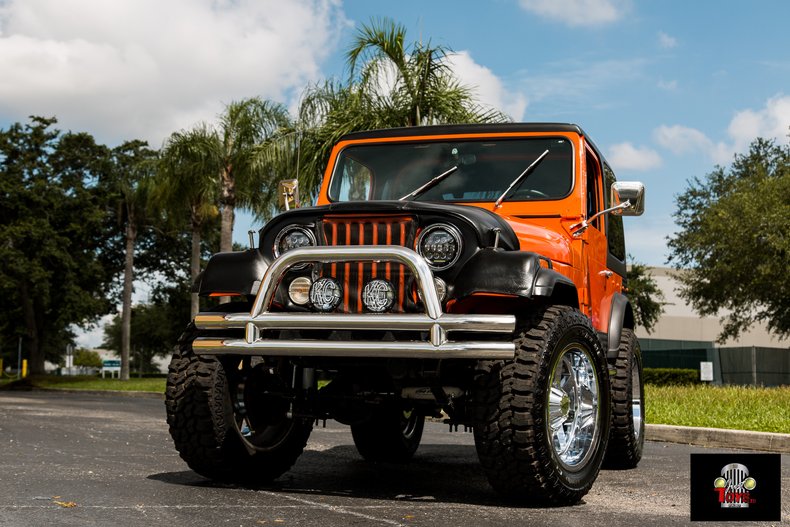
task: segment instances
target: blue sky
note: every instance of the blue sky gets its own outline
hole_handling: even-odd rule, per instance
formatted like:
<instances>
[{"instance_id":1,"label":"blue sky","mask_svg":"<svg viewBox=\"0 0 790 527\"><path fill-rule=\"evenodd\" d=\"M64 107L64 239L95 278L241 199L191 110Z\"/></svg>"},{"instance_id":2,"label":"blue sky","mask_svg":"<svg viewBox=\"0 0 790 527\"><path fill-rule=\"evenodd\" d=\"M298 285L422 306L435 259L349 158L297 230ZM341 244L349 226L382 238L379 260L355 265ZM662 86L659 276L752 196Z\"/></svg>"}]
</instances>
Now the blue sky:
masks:
<instances>
[{"instance_id":1,"label":"blue sky","mask_svg":"<svg viewBox=\"0 0 790 527\"><path fill-rule=\"evenodd\" d=\"M63 129L86 130L110 145L139 136L158 148L169 133L214 119L228 101L258 94L293 106L305 85L323 78L344 76L344 53L352 39L356 25L385 15L405 24L413 41L422 38L454 49L453 66L463 81L477 87L480 100L509 112L515 120L578 122L602 149L621 180L641 180L647 185L647 211L643 217L626 219L628 251L640 262L663 266L667 256L665 238L673 232L673 196L684 189L686 180L710 172L716 164L728 164L735 152L743 152L757 135L786 141L790 117L790 1L767 1L503 0L480 1L264 0L113 0L0 0L0 127L34 114L57 115ZM246 244L251 217L240 213L235 230L235 240Z\"/></svg>"}]
</instances>

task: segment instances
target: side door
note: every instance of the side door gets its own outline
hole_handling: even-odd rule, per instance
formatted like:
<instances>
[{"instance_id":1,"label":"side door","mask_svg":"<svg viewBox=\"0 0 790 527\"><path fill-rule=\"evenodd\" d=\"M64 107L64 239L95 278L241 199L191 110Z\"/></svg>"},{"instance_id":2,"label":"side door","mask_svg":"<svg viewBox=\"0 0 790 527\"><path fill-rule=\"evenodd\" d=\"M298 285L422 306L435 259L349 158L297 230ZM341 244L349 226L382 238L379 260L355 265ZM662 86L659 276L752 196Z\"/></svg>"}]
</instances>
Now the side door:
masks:
<instances>
[{"instance_id":1,"label":"side door","mask_svg":"<svg viewBox=\"0 0 790 527\"><path fill-rule=\"evenodd\" d=\"M614 290L611 284L612 272L607 268L608 248L605 232L606 218L602 215L591 222L583 238L585 246L584 250L587 272L587 286L589 293L590 316L592 320L593 327L600 332L608 332L608 323L612 297ZM602 165L601 161L592 149L586 144L585 154L586 190L585 194L586 208L586 218L590 218L604 208L604 195Z\"/></svg>"}]
</instances>

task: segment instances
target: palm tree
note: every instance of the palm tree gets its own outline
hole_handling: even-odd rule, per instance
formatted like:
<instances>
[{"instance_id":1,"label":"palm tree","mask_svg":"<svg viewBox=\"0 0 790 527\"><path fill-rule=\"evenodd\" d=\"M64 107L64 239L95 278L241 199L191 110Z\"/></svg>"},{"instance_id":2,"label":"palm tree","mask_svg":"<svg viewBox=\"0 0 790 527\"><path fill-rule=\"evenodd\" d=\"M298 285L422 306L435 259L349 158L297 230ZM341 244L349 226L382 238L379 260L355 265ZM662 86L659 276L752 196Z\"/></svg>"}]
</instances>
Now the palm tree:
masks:
<instances>
[{"instance_id":1,"label":"palm tree","mask_svg":"<svg viewBox=\"0 0 790 527\"><path fill-rule=\"evenodd\" d=\"M291 134L283 134L271 144L280 143L279 152L287 151L290 144L293 159L298 159L300 184L305 194L315 194L332 148L343 135L355 131L392 127L437 124L493 122L507 121L508 117L499 111L478 105L471 89L461 84L449 67L446 48L418 42L407 47L405 27L385 18L361 26L347 56L350 75L346 83L327 82L309 87L301 100L296 128ZM278 166L274 155L268 158L269 166ZM288 166L295 165L292 159Z\"/></svg>"},{"instance_id":2,"label":"palm tree","mask_svg":"<svg viewBox=\"0 0 790 527\"><path fill-rule=\"evenodd\" d=\"M260 192L261 186L271 189L275 182L270 180L271 173L260 162L259 150L261 145L267 143L281 128L290 126L290 119L286 108L281 104L262 100L258 97L230 103L221 117L218 129L209 136L213 139L208 143L209 148L205 152L205 169L214 168L219 175L220 184L221 226L220 250L224 252L232 250L232 235L236 206L240 205L253 208Z\"/></svg>"},{"instance_id":3,"label":"palm tree","mask_svg":"<svg viewBox=\"0 0 790 527\"><path fill-rule=\"evenodd\" d=\"M202 231L207 221L218 215L217 200L219 192L218 175L215 170L206 170L204 160L205 147L213 142L212 131L205 126L199 126L191 130L172 133L166 141L161 153L158 174L152 197L155 203L169 212L171 217L179 218L184 211L189 210L191 237L190 278L193 283L200 271ZM197 293L191 293L191 319L199 312L199 298Z\"/></svg>"},{"instance_id":4,"label":"palm tree","mask_svg":"<svg viewBox=\"0 0 790 527\"><path fill-rule=\"evenodd\" d=\"M363 95L377 106L391 126L413 126L435 124L500 121L507 120L505 115L493 109L485 109L475 102L472 90L460 83L453 73L447 60L448 48L415 42L406 47L406 27L387 18L371 20L370 24L361 26L357 33L355 41L347 53L351 83L357 83Z\"/></svg>"}]
</instances>

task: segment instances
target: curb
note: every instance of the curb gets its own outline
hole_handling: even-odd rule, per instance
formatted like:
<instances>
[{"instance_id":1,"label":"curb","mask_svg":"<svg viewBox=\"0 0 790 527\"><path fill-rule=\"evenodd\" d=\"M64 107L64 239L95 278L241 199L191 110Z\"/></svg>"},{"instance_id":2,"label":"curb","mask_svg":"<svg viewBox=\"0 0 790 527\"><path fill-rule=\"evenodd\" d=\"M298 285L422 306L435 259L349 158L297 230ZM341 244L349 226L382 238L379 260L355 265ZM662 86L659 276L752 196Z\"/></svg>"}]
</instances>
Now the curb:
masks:
<instances>
[{"instance_id":1,"label":"curb","mask_svg":"<svg viewBox=\"0 0 790 527\"><path fill-rule=\"evenodd\" d=\"M128 391L116 390L95 390L73 389L40 388L36 387L25 387L23 388L13 388L0 391L0 393L26 392L39 392L63 394L74 394L100 396L116 396L133 398L164 399L164 393L136 391L126 390Z\"/></svg>"},{"instance_id":2,"label":"curb","mask_svg":"<svg viewBox=\"0 0 790 527\"><path fill-rule=\"evenodd\" d=\"M654 424L646 424L645 440L679 443L702 446L767 451L781 453L790 453L790 434L707 428Z\"/></svg>"}]
</instances>

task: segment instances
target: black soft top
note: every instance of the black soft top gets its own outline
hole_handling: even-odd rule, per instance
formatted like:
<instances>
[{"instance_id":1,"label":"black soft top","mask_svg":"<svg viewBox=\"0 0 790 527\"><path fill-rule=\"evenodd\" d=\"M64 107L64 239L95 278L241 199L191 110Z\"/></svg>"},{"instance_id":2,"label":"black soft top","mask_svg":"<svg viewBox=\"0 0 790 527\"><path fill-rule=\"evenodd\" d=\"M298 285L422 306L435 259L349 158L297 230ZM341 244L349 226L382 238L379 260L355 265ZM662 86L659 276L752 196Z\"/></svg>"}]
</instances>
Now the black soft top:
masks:
<instances>
[{"instance_id":1,"label":"black soft top","mask_svg":"<svg viewBox=\"0 0 790 527\"><path fill-rule=\"evenodd\" d=\"M587 136L578 125L569 123L491 123L489 124L461 124L426 126L405 127L353 132L342 137L341 140L352 140L374 138L405 137L423 135L441 135L487 133L541 132L573 132Z\"/></svg>"}]
</instances>

